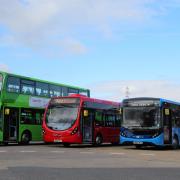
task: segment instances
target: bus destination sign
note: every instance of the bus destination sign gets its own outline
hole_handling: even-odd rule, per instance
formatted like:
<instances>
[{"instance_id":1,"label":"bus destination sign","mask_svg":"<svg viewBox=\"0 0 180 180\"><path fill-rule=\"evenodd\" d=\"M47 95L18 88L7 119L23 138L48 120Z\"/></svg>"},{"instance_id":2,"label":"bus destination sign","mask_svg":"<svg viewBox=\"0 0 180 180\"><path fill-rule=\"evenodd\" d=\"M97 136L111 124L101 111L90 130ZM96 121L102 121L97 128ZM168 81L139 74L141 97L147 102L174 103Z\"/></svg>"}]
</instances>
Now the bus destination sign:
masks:
<instances>
[{"instance_id":1,"label":"bus destination sign","mask_svg":"<svg viewBox=\"0 0 180 180\"><path fill-rule=\"evenodd\" d=\"M126 101L124 102L124 106L129 107L149 107L152 106L150 107L155 106L159 106L160 105L159 101L149 100L138 100L136 101Z\"/></svg>"},{"instance_id":2,"label":"bus destination sign","mask_svg":"<svg viewBox=\"0 0 180 180\"><path fill-rule=\"evenodd\" d=\"M51 104L77 104L81 101L80 100L79 98L56 98L51 100Z\"/></svg>"}]
</instances>

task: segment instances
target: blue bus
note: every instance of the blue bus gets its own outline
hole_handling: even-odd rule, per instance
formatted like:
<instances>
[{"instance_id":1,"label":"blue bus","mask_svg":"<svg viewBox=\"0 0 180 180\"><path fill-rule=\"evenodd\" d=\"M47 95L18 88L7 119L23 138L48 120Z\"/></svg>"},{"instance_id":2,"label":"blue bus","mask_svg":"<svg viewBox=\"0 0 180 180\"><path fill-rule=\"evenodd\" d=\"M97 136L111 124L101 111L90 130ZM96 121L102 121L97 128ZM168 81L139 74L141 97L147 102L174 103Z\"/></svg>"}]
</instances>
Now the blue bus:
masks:
<instances>
[{"instance_id":1,"label":"blue bus","mask_svg":"<svg viewBox=\"0 0 180 180\"><path fill-rule=\"evenodd\" d=\"M180 140L180 103L175 102L159 98L148 98L142 97L140 98L132 98L123 100L122 105L122 121L120 139L120 144L135 144L136 148L140 148L143 146L157 146L161 147L170 146L174 149L179 148Z\"/></svg>"}]
</instances>

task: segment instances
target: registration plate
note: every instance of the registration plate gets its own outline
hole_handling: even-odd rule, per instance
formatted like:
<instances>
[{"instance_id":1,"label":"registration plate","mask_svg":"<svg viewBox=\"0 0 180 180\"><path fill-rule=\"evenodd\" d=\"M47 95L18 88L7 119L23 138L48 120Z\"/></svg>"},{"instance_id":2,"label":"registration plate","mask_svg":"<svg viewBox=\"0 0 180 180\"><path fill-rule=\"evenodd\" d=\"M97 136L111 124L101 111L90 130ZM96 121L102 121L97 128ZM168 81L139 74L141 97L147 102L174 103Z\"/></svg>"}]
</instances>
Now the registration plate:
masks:
<instances>
[{"instance_id":1,"label":"registration plate","mask_svg":"<svg viewBox=\"0 0 180 180\"><path fill-rule=\"evenodd\" d=\"M134 142L132 143L136 145L143 144L143 142L135 142L137 141Z\"/></svg>"},{"instance_id":2,"label":"registration plate","mask_svg":"<svg viewBox=\"0 0 180 180\"><path fill-rule=\"evenodd\" d=\"M54 139L55 144L56 143L59 143L63 141L59 139Z\"/></svg>"}]
</instances>

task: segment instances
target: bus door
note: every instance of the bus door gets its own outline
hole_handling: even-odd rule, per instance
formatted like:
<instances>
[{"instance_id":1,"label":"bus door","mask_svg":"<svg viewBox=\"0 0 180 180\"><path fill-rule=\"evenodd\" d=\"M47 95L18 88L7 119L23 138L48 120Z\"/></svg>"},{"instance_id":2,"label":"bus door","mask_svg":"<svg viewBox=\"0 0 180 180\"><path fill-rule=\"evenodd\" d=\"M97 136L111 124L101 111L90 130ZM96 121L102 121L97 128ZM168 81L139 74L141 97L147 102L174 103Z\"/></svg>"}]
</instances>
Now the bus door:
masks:
<instances>
[{"instance_id":1,"label":"bus door","mask_svg":"<svg viewBox=\"0 0 180 180\"><path fill-rule=\"evenodd\" d=\"M93 139L93 129L94 113L90 110L85 110L87 109L83 110L82 126L83 142L84 143L92 143Z\"/></svg>"},{"instance_id":2,"label":"bus door","mask_svg":"<svg viewBox=\"0 0 180 180\"><path fill-rule=\"evenodd\" d=\"M17 137L18 125L19 113L19 109L15 108L13 108L5 107L4 110L4 141L17 141Z\"/></svg>"},{"instance_id":3,"label":"bus door","mask_svg":"<svg viewBox=\"0 0 180 180\"><path fill-rule=\"evenodd\" d=\"M115 112L111 111L113 112L108 112L104 113L105 121L104 135L103 139L104 137L104 141L111 142L117 142L119 141L120 127L116 127L116 123L117 125L116 120L117 122L116 116L117 116Z\"/></svg>"},{"instance_id":4,"label":"bus door","mask_svg":"<svg viewBox=\"0 0 180 180\"><path fill-rule=\"evenodd\" d=\"M171 114L171 110L168 108L164 108L163 115L164 118L163 119L164 122L163 123L164 139L164 144L172 144L172 123Z\"/></svg>"}]
</instances>

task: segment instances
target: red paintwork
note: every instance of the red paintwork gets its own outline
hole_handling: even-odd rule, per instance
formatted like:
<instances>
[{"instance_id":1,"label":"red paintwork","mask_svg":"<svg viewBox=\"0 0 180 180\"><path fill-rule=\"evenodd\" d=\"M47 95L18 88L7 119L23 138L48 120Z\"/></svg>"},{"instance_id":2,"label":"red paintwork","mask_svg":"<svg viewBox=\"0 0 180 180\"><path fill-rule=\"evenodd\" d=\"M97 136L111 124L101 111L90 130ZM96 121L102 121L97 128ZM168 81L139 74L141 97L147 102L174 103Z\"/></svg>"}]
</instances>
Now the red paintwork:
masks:
<instances>
[{"instance_id":1,"label":"red paintwork","mask_svg":"<svg viewBox=\"0 0 180 180\"><path fill-rule=\"evenodd\" d=\"M67 96L68 99L69 97L76 98L80 98L80 106L78 114L78 116L75 123L72 127L67 130L57 131L52 130L47 127L45 121L46 117L46 113L48 109L48 105L46 108L43 120L43 126L42 124L43 130L43 138L45 142L54 142L57 140L58 142L58 140L63 143L77 144L81 144L83 143L83 139L82 134L80 130L80 117L82 106L82 104L84 101L100 103L105 104L112 105L117 108L119 108L121 103L109 101L91 98L89 97L77 94L72 94L74 95ZM120 127L96 127L94 124L94 129L93 140L99 132L103 137L103 143L106 142L115 143L119 143L120 131ZM76 127L78 127L78 131L77 133L73 135L71 134L72 132ZM55 99L60 99L61 97L55 97L57 98L52 98ZM66 98L67 97L62 97L64 98Z\"/></svg>"}]
</instances>

